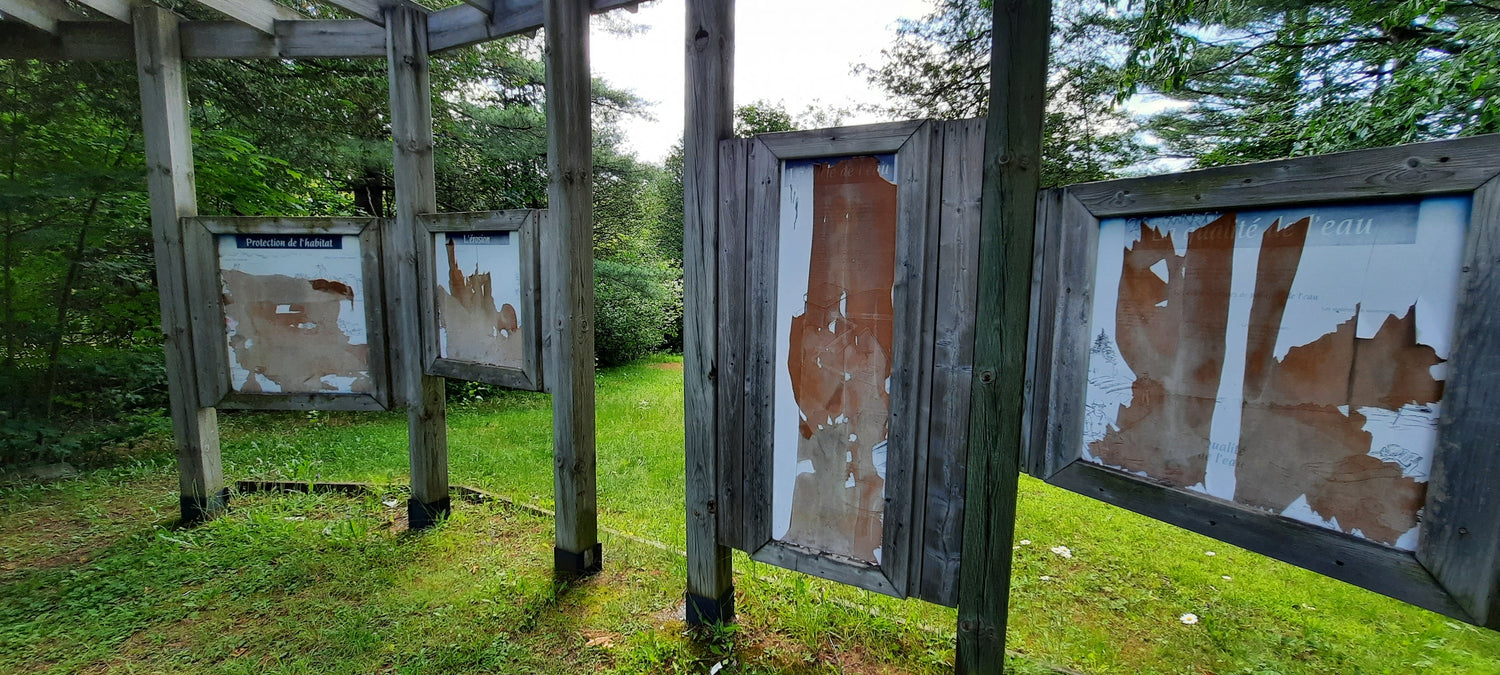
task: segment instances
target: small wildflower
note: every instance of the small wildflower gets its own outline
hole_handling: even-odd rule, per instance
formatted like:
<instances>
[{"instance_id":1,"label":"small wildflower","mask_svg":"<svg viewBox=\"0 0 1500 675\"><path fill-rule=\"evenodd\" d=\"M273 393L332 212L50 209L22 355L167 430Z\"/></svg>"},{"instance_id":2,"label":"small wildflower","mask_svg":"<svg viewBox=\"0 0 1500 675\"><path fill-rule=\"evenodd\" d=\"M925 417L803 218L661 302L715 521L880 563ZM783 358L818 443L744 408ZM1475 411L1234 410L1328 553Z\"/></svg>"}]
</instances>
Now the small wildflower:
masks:
<instances>
[{"instance_id":1,"label":"small wildflower","mask_svg":"<svg viewBox=\"0 0 1500 675\"><path fill-rule=\"evenodd\" d=\"M1023 546L1027 546L1031 544L1031 541L1027 539L1022 539L1019 543Z\"/></svg>"},{"instance_id":2,"label":"small wildflower","mask_svg":"<svg viewBox=\"0 0 1500 675\"><path fill-rule=\"evenodd\" d=\"M1073 555L1070 549L1066 546L1058 545L1060 546L1055 546L1050 549L1053 553L1058 555L1064 558L1071 559Z\"/></svg>"},{"instance_id":3,"label":"small wildflower","mask_svg":"<svg viewBox=\"0 0 1500 675\"><path fill-rule=\"evenodd\" d=\"M1181 623L1185 625L1193 625L1198 623L1199 619L1197 615L1193 613L1183 613L1180 618Z\"/></svg>"},{"instance_id":4,"label":"small wildflower","mask_svg":"<svg viewBox=\"0 0 1500 675\"><path fill-rule=\"evenodd\" d=\"M1052 577L1048 575L1042 575L1041 577L1040 575L1040 580L1045 581L1049 581L1053 578Z\"/></svg>"},{"instance_id":5,"label":"small wildflower","mask_svg":"<svg viewBox=\"0 0 1500 675\"><path fill-rule=\"evenodd\" d=\"M1212 557L1216 556L1216 552L1209 550L1211 551L1206 551L1205 554L1207 556Z\"/></svg>"},{"instance_id":6,"label":"small wildflower","mask_svg":"<svg viewBox=\"0 0 1500 675\"><path fill-rule=\"evenodd\" d=\"M1228 581L1232 579L1232 577L1228 575L1223 575L1221 578L1226 581Z\"/></svg>"}]
</instances>

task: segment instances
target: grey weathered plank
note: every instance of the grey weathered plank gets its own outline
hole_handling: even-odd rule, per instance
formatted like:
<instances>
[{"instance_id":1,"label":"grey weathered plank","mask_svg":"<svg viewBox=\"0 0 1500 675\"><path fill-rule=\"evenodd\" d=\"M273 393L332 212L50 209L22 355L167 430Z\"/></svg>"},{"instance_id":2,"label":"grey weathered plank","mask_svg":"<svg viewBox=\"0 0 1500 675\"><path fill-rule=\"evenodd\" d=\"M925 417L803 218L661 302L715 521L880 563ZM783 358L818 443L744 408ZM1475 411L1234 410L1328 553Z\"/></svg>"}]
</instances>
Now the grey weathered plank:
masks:
<instances>
[{"instance_id":1,"label":"grey weathered plank","mask_svg":"<svg viewBox=\"0 0 1500 675\"><path fill-rule=\"evenodd\" d=\"M179 224L182 234L189 317L192 325L193 342L199 406L213 407L230 389L228 351L218 264L217 237L192 218L183 218Z\"/></svg>"},{"instance_id":2,"label":"grey weathered plank","mask_svg":"<svg viewBox=\"0 0 1500 675\"><path fill-rule=\"evenodd\" d=\"M1049 482L1076 492L1322 574L1328 575L1433 611L1450 615L1463 614L1412 554L1337 533L1267 512L1222 501L1204 499L1201 494L1170 486L1154 484L1116 470L1080 460L1060 470Z\"/></svg>"},{"instance_id":3,"label":"grey weathered plank","mask_svg":"<svg viewBox=\"0 0 1500 675\"><path fill-rule=\"evenodd\" d=\"M1159 176L1074 185L1067 188L1097 217L1150 214L1178 210L1208 210L1281 204L1472 191L1493 176L1493 157L1500 153L1500 133L1464 139L1448 140L1223 167Z\"/></svg>"},{"instance_id":4,"label":"grey weathered plank","mask_svg":"<svg viewBox=\"0 0 1500 675\"><path fill-rule=\"evenodd\" d=\"M1039 367L1051 370L1045 399L1036 399L1039 406L1045 406L1043 445L1040 449L1041 477L1048 477L1080 457L1085 412L1084 408L1089 352L1093 330L1092 321L1093 298L1100 222L1069 191L1063 190L1058 197L1058 214L1048 240L1058 243L1048 260L1052 270L1047 290L1052 308L1050 350L1047 362Z\"/></svg>"},{"instance_id":5,"label":"grey weathered plank","mask_svg":"<svg viewBox=\"0 0 1500 675\"><path fill-rule=\"evenodd\" d=\"M578 560L577 569L557 570L571 575L599 570L595 475L594 282L592 247L592 144L588 9L587 0L543 0L543 11L546 28L546 104L549 182L548 190L551 225L542 237L545 315L548 322L543 342L549 343L549 380L553 406L556 524L556 551L575 557L558 559Z\"/></svg>"},{"instance_id":6,"label":"grey weathered plank","mask_svg":"<svg viewBox=\"0 0 1500 675\"><path fill-rule=\"evenodd\" d=\"M718 542L724 546L743 548L743 503L747 496L743 492L744 451L744 428L738 424L717 422L742 419L745 396L745 362L747 345L745 332L746 230L746 166L749 142L742 139L727 139L718 144L719 174L718 228L717 289L717 344L716 371L717 407L714 415L717 447L717 478Z\"/></svg>"},{"instance_id":7,"label":"grey weathered plank","mask_svg":"<svg viewBox=\"0 0 1500 675\"><path fill-rule=\"evenodd\" d=\"M1003 668L1015 504L1023 430L1021 409L1025 405L1026 363L1032 257L1046 79L1051 2L1047 0L997 0L994 4L989 115L986 133L975 330L973 390L971 402L955 670L964 673L997 673Z\"/></svg>"},{"instance_id":8,"label":"grey weathered plank","mask_svg":"<svg viewBox=\"0 0 1500 675\"><path fill-rule=\"evenodd\" d=\"M448 511L448 472L444 380L424 374L419 319L421 290L417 277L417 215L436 211L429 62L427 44L426 13L412 6L394 6L385 8L392 135L394 148L395 218L387 220L382 242L385 248L387 315L392 328L390 354L393 403L407 407L412 496L407 509L413 528L427 525Z\"/></svg>"},{"instance_id":9,"label":"grey weathered plank","mask_svg":"<svg viewBox=\"0 0 1500 675\"><path fill-rule=\"evenodd\" d=\"M781 160L758 138L751 141L748 156L746 278L744 292L746 297L745 324L747 355L745 364L744 435L745 451L743 501L744 518L742 540L747 552L756 550L772 537L771 508L773 476L776 351L776 323L779 255Z\"/></svg>"},{"instance_id":10,"label":"grey weathered plank","mask_svg":"<svg viewBox=\"0 0 1500 675\"><path fill-rule=\"evenodd\" d=\"M16 20L48 33L57 34L59 22L83 20L83 16L58 0L0 0L0 12Z\"/></svg>"},{"instance_id":11,"label":"grey weathered plank","mask_svg":"<svg viewBox=\"0 0 1500 675\"><path fill-rule=\"evenodd\" d=\"M1500 477L1500 452L1494 451L1500 434L1500 307L1500 178L1493 178L1474 193L1460 286L1462 295L1457 309L1447 385L1443 397L1438 443L1431 471L1418 556L1437 580L1467 612L1474 623L1500 630Z\"/></svg>"},{"instance_id":12,"label":"grey weathered plank","mask_svg":"<svg viewBox=\"0 0 1500 675\"><path fill-rule=\"evenodd\" d=\"M470 212L453 212L422 214L418 219L423 229L429 232L466 232L492 230L497 231L518 231L536 217L536 211L529 209L513 209L509 210Z\"/></svg>"},{"instance_id":13,"label":"grey weathered plank","mask_svg":"<svg viewBox=\"0 0 1500 675\"><path fill-rule=\"evenodd\" d=\"M131 23L131 9L135 3L125 0L76 0L79 4L99 13L124 23Z\"/></svg>"},{"instance_id":14,"label":"grey weathered plank","mask_svg":"<svg viewBox=\"0 0 1500 675\"><path fill-rule=\"evenodd\" d=\"M470 4L462 4L432 12L429 29L430 43L434 52L438 52L485 42L516 34L530 32L543 27L542 0L494 0L493 12L486 12ZM623 7L633 7L643 0L591 0L590 9L591 13L600 13Z\"/></svg>"},{"instance_id":15,"label":"grey weathered plank","mask_svg":"<svg viewBox=\"0 0 1500 675\"><path fill-rule=\"evenodd\" d=\"M522 301L524 305L522 320L526 322L522 327L527 342L523 358L523 372L529 381L530 389L537 391L547 391L545 367L543 332L545 323L542 305L544 295L541 276L540 237L544 229L551 227L550 215L544 210L536 210L530 222L520 229L523 284Z\"/></svg>"},{"instance_id":16,"label":"grey weathered plank","mask_svg":"<svg viewBox=\"0 0 1500 675\"><path fill-rule=\"evenodd\" d=\"M322 234L359 235L378 222L373 218L299 217L217 216L200 216L184 221L193 223L214 234Z\"/></svg>"},{"instance_id":17,"label":"grey weathered plank","mask_svg":"<svg viewBox=\"0 0 1500 675\"><path fill-rule=\"evenodd\" d=\"M362 273L361 286L366 298L365 319L368 350L367 361L371 379L375 388L373 397L382 408L392 409L393 392L390 355L392 336L389 331L390 319L388 315L385 294L383 249L382 244L383 229L378 219L370 219L358 234Z\"/></svg>"},{"instance_id":18,"label":"grey weathered plank","mask_svg":"<svg viewBox=\"0 0 1500 675\"><path fill-rule=\"evenodd\" d=\"M274 35L277 22L302 20L306 18L299 12L270 0L193 0L198 3L215 10L237 21L269 35Z\"/></svg>"},{"instance_id":19,"label":"grey weathered plank","mask_svg":"<svg viewBox=\"0 0 1500 675\"><path fill-rule=\"evenodd\" d=\"M386 56L384 29L361 19L345 20L306 20L276 23L273 35L234 21L182 21L180 25L183 58L190 59L377 58ZM95 61L100 60L129 60L135 58L131 27L114 21L61 21L55 36L15 22L0 22L0 58Z\"/></svg>"},{"instance_id":20,"label":"grey weathered plank","mask_svg":"<svg viewBox=\"0 0 1500 675\"><path fill-rule=\"evenodd\" d=\"M731 621L734 617L731 549L725 544L737 537L720 532L716 509L719 476L718 427L721 417L716 407L720 380L716 360L719 324L715 304L719 296L718 253L719 142L732 136L734 33L734 0L690 0L686 1L685 46L686 90L684 201L684 381L686 477L687 619L692 625ZM736 381L725 386L741 386Z\"/></svg>"},{"instance_id":21,"label":"grey weathered plank","mask_svg":"<svg viewBox=\"0 0 1500 675\"><path fill-rule=\"evenodd\" d=\"M328 394L314 393L292 394L251 394L232 392L223 397L219 402L219 407L226 409L308 411L312 410L329 411L383 411L385 407L374 395L364 394Z\"/></svg>"},{"instance_id":22,"label":"grey weathered plank","mask_svg":"<svg viewBox=\"0 0 1500 675\"><path fill-rule=\"evenodd\" d=\"M924 282L932 272L927 266L928 229L934 226L930 207L939 186L931 171L934 137L938 132L938 125L927 121L917 128L896 152L897 224L892 298L893 304L893 337L889 382L889 406L885 476L881 568L897 593L903 596L911 594L913 560L920 556L920 547L912 539L922 526L914 479L919 464L925 464L926 445L920 433L926 408L922 385L926 333L922 324L932 297L925 292Z\"/></svg>"},{"instance_id":23,"label":"grey weathered plank","mask_svg":"<svg viewBox=\"0 0 1500 675\"><path fill-rule=\"evenodd\" d=\"M153 5L135 8L133 18L144 129L147 176L150 198L152 231L165 344L168 386L178 466L181 514L187 522L213 516L223 509L225 500L216 409L199 405L193 333L189 308L189 293L180 218L197 215L188 103L176 16L167 10Z\"/></svg>"},{"instance_id":24,"label":"grey weathered plank","mask_svg":"<svg viewBox=\"0 0 1500 675\"><path fill-rule=\"evenodd\" d=\"M380 3L375 0L327 0L328 2L377 26L384 26L384 18L381 12Z\"/></svg>"},{"instance_id":25,"label":"grey weathered plank","mask_svg":"<svg viewBox=\"0 0 1500 675\"><path fill-rule=\"evenodd\" d=\"M1059 261L1057 234L1057 223L1061 215L1061 189L1042 190L1037 197L1036 230L1032 287L1032 311L1027 364L1029 405L1023 410L1023 427L1026 433L1021 460L1021 472L1044 478L1047 430L1049 423L1048 409L1054 332L1056 309L1055 278Z\"/></svg>"},{"instance_id":26,"label":"grey weathered plank","mask_svg":"<svg viewBox=\"0 0 1500 675\"><path fill-rule=\"evenodd\" d=\"M979 243L983 178L984 120L967 120L946 123L942 167L942 186L937 265L936 309L933 338L931 407L934 413L930 425L925 480L926 491L920 596L930 601L951 606L957 603L959 565L962 549L965 479L967 462L976 313L978 309Z\"/></svg>"},{"instance_id":27,"label":"grey weathered plank","mask_svg":"<svg viewBox=\"0 0 1500 675\"><path fill-rule=\"evenodd\" d=\"M751 554L753 560L900 598L905 596L890 581L880 566L854 559L846 559L839 556L779 541L770 541Z\"/></svg>"},{"instance_id":28,"label":"grey weathered plank","mask_svg":"<svg viewBox=\"0 0 1500 675\"><path fill-rule=\"evenodd\" d=\"M952 125L948 123L939 123L930 128L929 152L924 169L929 186L926 207L927 224L922 265L922 294L925 299L919 328L921 345L916 383L919 406L916 422L916 444L912 466L912 510L913 524L908 533L910 552L906 586L908 594L933 600L922 595L922 584L927 516L930 510L927 478L930 465L932 426L935 415L944 413L933 406L934 364L937 316L940 300L938 288L943 272L939 265L940 258L943 203L943 181L947 134Z\"/></svg>"},{"instance_id":29,"label":"grey weathered plank","mask_svg":"<svg viewBox=\"0 0 1500 675\"><path fill-rule=\"evenodd\" d=\"M784 132L760 135L756 137L781 159L828 157L855 154L863 155L896 152L920 125L922 121L901 121L897 122L841 127L816 130Z\"/></svg>"}]
</instances>

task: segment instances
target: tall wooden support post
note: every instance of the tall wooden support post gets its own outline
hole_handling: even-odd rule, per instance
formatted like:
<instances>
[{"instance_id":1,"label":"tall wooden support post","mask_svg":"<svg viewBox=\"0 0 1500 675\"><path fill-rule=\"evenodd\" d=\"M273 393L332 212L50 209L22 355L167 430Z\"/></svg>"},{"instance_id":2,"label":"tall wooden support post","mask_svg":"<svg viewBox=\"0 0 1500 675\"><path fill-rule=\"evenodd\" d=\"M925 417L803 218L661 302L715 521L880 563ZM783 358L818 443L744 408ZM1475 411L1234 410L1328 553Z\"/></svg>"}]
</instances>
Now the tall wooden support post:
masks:
<instances>
[{"instance_id":1,"label":"tall wooden support post","mask_svg":"<svg viewBox=\"0 0 1500 675\"><path fill-rule=\"evenodd\" d=\"M417 271L418 215L437 211L435 184L427 22L426 12L412 4L385 6L391 124L394 146L395 216L384 233L386 279L393 284L386 289L389 317L395 317L390 345L394 397L407 407L412 498L408 501L409 527L419 529L431 526L450 512L446 428L446 408L443 378L426 375L422 361L423 349L418 321L420 288Z\"/></svg>"},{"instance_id":2,"label":"tall wooden support post","mask_svg":"<svg viewBox=\"0 0 1500 675\"><path fill-rule=\"evenodd\" d=\"M180 482L180 511L183 522L195 522L210 518L223 510L229 497L222 476L216 409L201 405L193 340L212 339L190 331L193 296L206 290L190 288L181 218L197 215L189 110L177 16L165 8L147 4L132 9L137 67L141 97L152 226L162 322L166 337L165 349L169 394Z\"/></svg>"},{"instance_id":3,"label":"tall wooden support post","mask_svg":"<svg viewBox=\"0 0 1500 675\"><path fill-rule=\"evenodd\" d=\"M598 538L595 459L594 274L593 268L591 79L589 61L589 0L544 0L549 188L549 222L541 238L545 326L543 340L548 356L545 378L553 397L555 524L554 570L561 579L591 574L602 569L601 548Z\"/></svg>"},{"instance_id":4,"label":"tall wooden support post","mask_svg":"<svg viewBox=\"0 0 1500 675\"><path fill-rule=\"evenodd\" d=\"M1000 673L1003 667L1016 497L1024 432L1023 421L1035 221L1050 28L1051 0L998 0L994 3L990 98L985 144L975 345L955 670L959 673Z\"/></svg>"},{"instance_id":5,"label":"tall wooden support post","mask_svg":"<svg viewBox=\"0 0 1500 675\"><path fill-rule=\"evenodd\" d=\"M686 119L684 189L684 341L686 492L688 573L685 614L689 625L732 622L734 615L731 549L720 544L716 499L717 471L717 414L716 348L719 330L716 301L720 280L717 273L718 245L718 143L732 136L733 102L734 0L688 0L686 7ZM724 386L743 386L738 381Z\"/></svg>"}]
</instances>

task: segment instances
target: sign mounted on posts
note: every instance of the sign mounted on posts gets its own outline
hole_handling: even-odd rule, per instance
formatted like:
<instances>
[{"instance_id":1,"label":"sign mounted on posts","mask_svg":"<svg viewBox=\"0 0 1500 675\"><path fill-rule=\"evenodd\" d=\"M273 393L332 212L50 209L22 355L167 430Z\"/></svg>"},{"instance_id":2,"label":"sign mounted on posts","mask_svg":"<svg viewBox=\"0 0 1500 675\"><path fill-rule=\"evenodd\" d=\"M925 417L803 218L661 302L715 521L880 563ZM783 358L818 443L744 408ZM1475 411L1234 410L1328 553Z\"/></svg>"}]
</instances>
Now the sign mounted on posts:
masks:
<instances>
[{"instance_id":1,"label":"sign mounted on posts","mask_svg":"<svg viewBox=\"0 0 1500 675\"><path fill-rule=\"evenodd\" d=\"M1030 452L1025 469L1049 482L1472 623L1500 628L1500 512L1497 402L1500 385L1500 137L1481 137L1081 185L1045 192L1039 203L1040 303Z\"/></svg>"},{"instance_id":2,"label":"sign mounted on posts","mask_svg":"<svg viewBox=\"0 0 1500 675\"><path fill-rule=\"evenodd\" d=\"M418 252L423 294L421 300L424 358L428 374L528 390L542 390L542 373L538 228L546 212L536 209L487 212L431 214L419 216L421 247Z\"/></svg>"},{"instance_id":3,"label":"sign mounted on posts","mask_svg":"<svg viewBox=\"0 0 1500 675\"><path fill-rule=\"evenodd\" d=\"M186 259L193 278L214 288L202 294L210 307L193 315L195 331L194 347L200 362L211 365L200 379L202 405L228 408L380 410L389 404L386 359L386 332L379 262L379 230L376 219L221 217L183 218Z\"/></svg>"}]
</instances>

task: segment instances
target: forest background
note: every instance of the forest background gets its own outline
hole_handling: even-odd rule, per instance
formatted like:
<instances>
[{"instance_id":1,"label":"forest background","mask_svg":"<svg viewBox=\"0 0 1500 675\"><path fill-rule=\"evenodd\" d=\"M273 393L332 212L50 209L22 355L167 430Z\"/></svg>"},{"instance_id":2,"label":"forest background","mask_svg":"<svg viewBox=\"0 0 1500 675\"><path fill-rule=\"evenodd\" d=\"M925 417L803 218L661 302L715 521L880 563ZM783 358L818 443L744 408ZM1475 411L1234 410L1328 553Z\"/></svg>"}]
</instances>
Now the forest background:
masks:
<instances>
[{"instance_id":1,"label":"forest background","mask_svg":"<svg viewBox=\"0 0 1500 675\"><path fill-rule=\"evenodd\" d=\"M1500 132L1500 2L1472 1L1142 0L1056 0L1042 171L1047 185ZM0 59L0 467L39 461L93 462L101 449L169 426L135 71L131 62L61 63ZM314 61L191 61L189 75L200 213L229 215L390 216L392 177L384 61L331 59ZM598 362L606 366L681 348L682 160L680 145L658 166L623 150L621 123L630 116L650 116L647 103L598 79L594 84L596 329ZM432 75L439 208L447 212L546 206L545 88L539 37L516 37L435 57ZM880 60L854 69L888 100L880 112L893 119L971 117L986 113L990 0L936 0L930 15L903 23ZM836 124L845 110L788 111L779 103L760 101L738 107L735 132L744 135ZM596 17L604 30L631 32L627 17ZM167 3L188 18L214 18L194 3ZM484 395L479 385L449 382L455 397Z\"/></svg>"}]
</instances>

